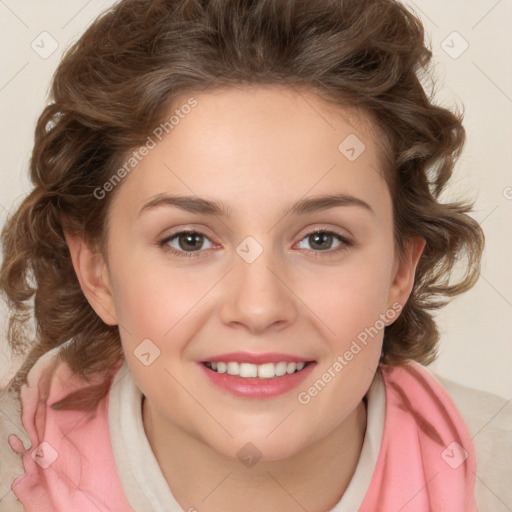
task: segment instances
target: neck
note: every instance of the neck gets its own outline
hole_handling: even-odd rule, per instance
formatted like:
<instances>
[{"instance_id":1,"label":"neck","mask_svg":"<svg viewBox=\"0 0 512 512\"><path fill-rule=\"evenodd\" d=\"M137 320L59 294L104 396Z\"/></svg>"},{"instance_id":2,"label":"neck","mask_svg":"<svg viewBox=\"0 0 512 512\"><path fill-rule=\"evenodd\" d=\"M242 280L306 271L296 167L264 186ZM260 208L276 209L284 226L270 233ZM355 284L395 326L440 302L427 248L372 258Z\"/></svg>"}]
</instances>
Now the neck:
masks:
<instances>
[{"instance_id":1,"label":"neck","mask_svg":"<svg viewBox=\"0 0 512 512\"><path fill-rule=\"evenodd\" d=\"M349 484L358 462L366 429L366 406L362 401L348 417L325 437L283 460L261 460L252 467L246 467L237 459L226 457L178 426L165 421L145 398L143 404L143 423L150 444L163 474L173 495L184 510L207 512L256 511L278 511L303 512L306 508L309 512L330 510L340 500Z\"/></svg>"}]
</instances>

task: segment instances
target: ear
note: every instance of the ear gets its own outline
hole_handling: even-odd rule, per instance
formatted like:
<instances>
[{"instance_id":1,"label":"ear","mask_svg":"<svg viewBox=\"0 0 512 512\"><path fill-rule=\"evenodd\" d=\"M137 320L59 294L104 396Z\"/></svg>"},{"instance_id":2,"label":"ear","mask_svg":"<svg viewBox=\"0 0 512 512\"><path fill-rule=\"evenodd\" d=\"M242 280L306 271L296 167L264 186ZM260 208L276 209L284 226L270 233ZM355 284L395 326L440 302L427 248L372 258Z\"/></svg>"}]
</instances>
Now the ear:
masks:
<instances>
[{"instance_id":1,"label":"ear","mask_svg":"<svg viewBox=\"0 0 512 512\"><path fill-rule=\"evenodd\" d=\"M93 251L84 241L82 237L78 235L73 235L65 231L65 238L69 248L74 268L76 274L82 290L90 305L104 322L109 325L118 325L114 304L111 283L109 277L108 268L101 253L97 251Z\"/></svg>"},{"instance_id":2,"label":"ear","mask_svg":"<svg viewBox=\"0 0 512 512\"><path fill-rule=\"evenodd\" d=\"M406 241L404 248L404 253L401 259L395 266L393 278L390 288L388 298L388 309L397 304L401 306L400 310L404 307L409 297L414 285L414 281L415 273L418 262L426 244L425 240L421 238L414 238Z\"/></svg>"}]
</instances>

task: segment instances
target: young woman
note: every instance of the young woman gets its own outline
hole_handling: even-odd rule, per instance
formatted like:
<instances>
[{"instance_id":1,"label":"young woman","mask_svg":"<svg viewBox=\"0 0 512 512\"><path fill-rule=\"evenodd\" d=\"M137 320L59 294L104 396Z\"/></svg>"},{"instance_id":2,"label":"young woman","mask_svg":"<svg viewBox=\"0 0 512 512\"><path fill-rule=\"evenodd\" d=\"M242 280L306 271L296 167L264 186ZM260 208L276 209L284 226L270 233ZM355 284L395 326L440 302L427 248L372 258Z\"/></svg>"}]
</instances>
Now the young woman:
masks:
<instances>
[{"instance_id":1,"label":"young woman","mask_svg":"<svg viewBox=\"0 0 512 512\"><path fill-rule=\"evenodd\" d=\"M485 237L470 215L471 204L439 202L465 138L460 116L433 103L418 81L430 58L420 21L394 0L257 0L123 0L98 18L64 57L53 79L52 100L38 120L31 166L33 189L3 229L4 255L0 283L12 309L9 339L14 351L29 349L24 364L2 395L1 509L12 511L253 511L470 512L512 503L506 482L510 472L510 414L491 418L506 403L498 397L467 389L435 376L426 366L435 358L438 334L431 312L475 284ZM467 272L459 281L449 278L461 254L467 255ZM35 340L22 336L32 308L37 327Z\"/></svg>"}]
</instances>

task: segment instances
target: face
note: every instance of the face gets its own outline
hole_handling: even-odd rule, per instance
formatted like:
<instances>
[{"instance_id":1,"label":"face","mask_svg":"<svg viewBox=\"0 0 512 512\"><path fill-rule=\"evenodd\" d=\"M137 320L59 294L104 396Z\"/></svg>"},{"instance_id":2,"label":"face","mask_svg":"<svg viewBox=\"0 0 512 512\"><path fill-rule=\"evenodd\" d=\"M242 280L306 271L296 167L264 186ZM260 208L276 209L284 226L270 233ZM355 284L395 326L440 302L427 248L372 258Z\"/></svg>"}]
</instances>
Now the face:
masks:
<instances>
[{"instance_id":1,"label":"face","mask_svg":"<svg viewBox=\"0 0 512 512\"><path fill-rule=\"evenodd\" d=\"M370 385L381 355L383 327L395 320L410 291L418 250L399 265L394 253L392 203L383 175L381 140L371 122L361 113L332 107L313 95L280 88L256 87L193 95L198 104L182 117L169 134L151 148L119 185L110 208L107 258L101 265L103 289L96 289L92 305L108 324L118 323L127 363L149 406L160 421L176 427L230 458L243 446L249 440L269 459L285 458L330 434L355 410ZM307 362L299 372L293 365L267 364ZM296 373L268 377L285 369ZM325 196L337 196L336 200L313 201ZM204 362L218 362L216 372ZM231 363L222 375L223 363Z\"/></svg>"}]
</instances>

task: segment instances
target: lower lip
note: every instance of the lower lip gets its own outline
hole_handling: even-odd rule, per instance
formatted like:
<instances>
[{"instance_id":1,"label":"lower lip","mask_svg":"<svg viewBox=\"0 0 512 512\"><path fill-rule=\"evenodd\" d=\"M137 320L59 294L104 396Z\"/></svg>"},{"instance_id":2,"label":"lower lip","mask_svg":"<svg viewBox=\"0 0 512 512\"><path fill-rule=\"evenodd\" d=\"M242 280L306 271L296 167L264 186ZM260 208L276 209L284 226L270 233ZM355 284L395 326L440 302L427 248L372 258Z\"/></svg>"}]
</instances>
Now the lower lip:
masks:
<instances>
[{"instance_id":1,"label":"lower lip","mask_svg":"<svg viewBox=\"0 0 512 512\"><path fill-rule=\"evenodd\" d=\"M316 363L312 362L306 365L301 371L279 377L267 379L251 378L245 378L238 376L231 375L226 373L222 374L209 369L203 363L198 363L200 367L210 381L213 384L235 396L253 399L263 399L270 398L284 394L296 387L306 379L311 373Z\"/></svg>"}]
</instances>

